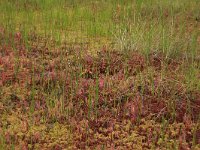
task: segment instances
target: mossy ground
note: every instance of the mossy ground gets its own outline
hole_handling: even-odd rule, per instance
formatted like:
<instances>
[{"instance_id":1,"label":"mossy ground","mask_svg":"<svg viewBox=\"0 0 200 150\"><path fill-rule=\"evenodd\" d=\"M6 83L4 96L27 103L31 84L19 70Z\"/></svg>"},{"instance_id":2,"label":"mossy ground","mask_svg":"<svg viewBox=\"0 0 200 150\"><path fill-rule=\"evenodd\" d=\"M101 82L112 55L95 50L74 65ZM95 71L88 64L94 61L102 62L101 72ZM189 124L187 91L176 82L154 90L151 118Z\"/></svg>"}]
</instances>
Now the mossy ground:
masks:
<instances>
[{"instance_id":1,"label":"mossy ground","mask_svg":"<svg viewBox=\"0 0 200 150\"><path fill-rule=\"evenodd\" d=\"M199 30L200 25L199 18L199 2L194 0L190 1L180 0L171 2L147 1L104 1L88 2L71 1L54 3L54 1L27 1L21 0L16 2L12 1L0 1L0 7L2 20L0 24L0 149L56 149L132 149L200 149L200 68L199 49L200 45ZM54 8L51 13L50 8Z\"/></svg>"}]
</instances>

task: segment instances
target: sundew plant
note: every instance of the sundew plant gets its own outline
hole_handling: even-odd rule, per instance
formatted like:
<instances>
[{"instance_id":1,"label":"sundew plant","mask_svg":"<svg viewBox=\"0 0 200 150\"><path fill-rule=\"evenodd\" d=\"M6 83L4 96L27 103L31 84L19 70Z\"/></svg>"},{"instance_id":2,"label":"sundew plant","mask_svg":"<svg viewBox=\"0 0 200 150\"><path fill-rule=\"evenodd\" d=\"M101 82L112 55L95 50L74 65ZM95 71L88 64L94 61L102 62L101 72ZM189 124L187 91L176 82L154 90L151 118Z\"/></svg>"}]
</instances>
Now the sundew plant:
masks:
<instances>
[{"instance_id":1,"label":"sundew plant","mask_svg":"<svg viewBox=\"0 0 200 150\"><path fill-rule=\"evenodd\" d=\"M185 149L200 150L200 8L200 0L194 0L70 0L0 0L0 137L0 150L67 150L71 149L104 150L124 149L137 150L159 149L166 150L170 149L181 150Z\"/></svg>"}]
</instances>

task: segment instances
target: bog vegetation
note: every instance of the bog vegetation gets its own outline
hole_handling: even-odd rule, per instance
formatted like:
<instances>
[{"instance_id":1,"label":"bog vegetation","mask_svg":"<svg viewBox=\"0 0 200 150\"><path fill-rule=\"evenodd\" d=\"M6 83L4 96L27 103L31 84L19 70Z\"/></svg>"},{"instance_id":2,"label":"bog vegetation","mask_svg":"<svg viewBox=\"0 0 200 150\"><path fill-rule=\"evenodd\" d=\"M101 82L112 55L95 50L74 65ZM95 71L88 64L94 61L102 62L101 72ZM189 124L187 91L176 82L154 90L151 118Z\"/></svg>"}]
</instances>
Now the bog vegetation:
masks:
<instances>
[{"instance_id":1,"label":"bog vegetation","mask_svg":"<svg viewBox=\"0 0 200 150\"><path fill-rule=\"evenodd\" d=\"M178 149L192 149L196 150L200 149L200 8L200 0L194 0L75 0L0 0L0 7L0 142L0 149L4 150L11 149L33 150L38 149L46 150L77 149L100 149L104 150L111 149Z\"/></svg>"}]
</instances>

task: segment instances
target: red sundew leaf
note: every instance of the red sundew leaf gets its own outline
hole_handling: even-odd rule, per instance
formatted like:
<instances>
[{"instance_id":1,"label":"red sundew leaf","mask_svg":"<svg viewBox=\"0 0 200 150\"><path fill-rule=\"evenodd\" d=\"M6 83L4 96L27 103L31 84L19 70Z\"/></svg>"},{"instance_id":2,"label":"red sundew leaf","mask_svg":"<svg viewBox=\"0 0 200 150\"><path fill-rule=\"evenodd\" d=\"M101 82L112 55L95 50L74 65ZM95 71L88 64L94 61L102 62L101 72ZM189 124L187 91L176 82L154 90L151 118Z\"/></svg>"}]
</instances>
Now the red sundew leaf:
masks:
<instances>
[{"instance_id":1,"label":"red sundew leaf","mask_svg":"<svg viewBox=\"0 0 200 150\"><path fill-rule=\"evenodd\" d=\"M120 80L124 79L124 75L122 71L121 70L118 74L118 80Z\"/></svg>"},{"instance_id":2,"label":"red sundew leaf","mask_svg":"<svg viewBox=\"0 0 200 150\"><path fill-rule=\"evenodd\" d=\"M89 81L86 79L80 79L82 80L81 83L83 87L83 88L87 88L89 85Z\"/></svg>"},{"instance_id":3,"label":"red sundew leaf","mask_svg":"<svg viewBox=\"0 0 200 150\"><path fill-rule=\"evenodd\" d=\"M136 121L137 115L137 107L136 109L135 105L131 105L130 111L131 117L131 122L135 123L134 122Z\"/></svg>"},{"instance_id":4,"label":"red sundew leaf","mask_svg":"<svg viewBox=\"0 0 200 150\"><path fill-rule=\"evenodd\" d=\"M18 40L20 40L22 36L20 32L18 32L15 34L15 38Z\"/></svg>"},{"instance_id":5,"label":"red sundew leaf","mask_svg":"<svg viewBox=\"0 0 200 150\"><path fill-rule=\"evenodd\" d=\"M35 143L37 143L39 140L41 136L40 132L38 130L35 134L34 132L33 141Z\"/></svg>"},{"instance_id":6,"label":"red sundew leaf","mask_svg":"<svg viewBox=\"0 0 200 150\"><path fill-rule=\"evenodd\" d=\"M92 65L93 61L93 58L89 55L88 54L85 58L85 61L88 63L86 64Z\"/></svg>"},{"instance_id":7,"label":"red sundew leaf","mask_svg":"<svg viewBox=\"0 0 200 150\"><path fill-rule=\"evenodd\" d=\"M41 107L40 101L36 101L35 103L35 107L36 109L40 109Z\"/></svg>"},{"instance_id":8,"label":"red sundew leaf","mask_svg":"<svg viewBox=\"0 0 200 150\"><path fill-rule=\"evenodd\" d=\"M185 114L183 118L183 121L187 130L188 127L188 129L191 128L192 124L192 120L190 115Z\"/></svg>"},{"instance_id":9,"label":"red sundew leaf","mask_svg":"<svg viewBox=\"0 0 200 150\"><path fill-rule=\"evenodd\" d=\"M25 100L24 99L22 103L24 107L28 108L29 105L27 101Z\"/></svg>"},{"instance_id":10,"label":"red sundew leaf","mask_svg":"<svg viewBox=\"0 0 200 150\"><path fill-rule=\"evenodd\" d=\"M99 87L101 90L104 86L104 79L100 78L99 81Z\"/></svg>"},{"instance_id":11,"label":"red sundew leaf","mask_svg":"<svg viewBox=\"0 0 200 150\"><path fill-rule=\"evenodd\" d=\"M5 82L6 76L4 72L1 74L1 81L3 85L4 80Z\"/></svg>"},{"instance_id":12,"label":"red sundew leaf","mask_svg":"<svg viewBox=\"0 0 200 150\"><path fill-rule=\"evenodd\" d=\"M45 73L45 76L50 80L54 80L56 77L56 73L53 71Z\"/></svg>"},{"instance_id":13,"label":"red sundew leaf","mask_svg":"<svg viewBox=\"0 0 200 150\"><path fill-rule=\"evenodd\" d=\"M132 123L135 123L138 116L139 110L139 104L138 106L137 102L129 102L125 104L124 109L129 111L127 112L126 116L127 114L129 116Z\"/></svg>"},{"instance_id":14,"label":"red sundew leaf","mask_svg":"<svg viewBox=\"0 0 200 150\"><path fill-rule=\"evenodd\" d=\"M79 89L77 94L80 95L84 94L83 93L83 89Z\"/></svg>"},{"instance_id":15,"label":"red sundew leaf","mask_svg":"<svg viewBox=\"0 0 200 150\"><path fill-rule=\"evenodd\" d=\"M26 121L22 121L22 132L27 132L28 130L28 122Z\"/></svg>"},{"instance_id":16,"label":"red sundew leaf","mask_svg":"<svg viewBox=\"0 0 200 150\"><path fill-rule=\"evenodd\" d=\"M11 142L10 133L8 132L6 132L5 137L6 142L9 143Z\"/></svg>"},{"instance_id":17,"label":"red sundew leaf","mask_svg":"<svg viewBox=\"0 0 200 150\"><path fill-rule=\"evenodd\" d=\"M24 142L21 144L21 150L28 150L28 144Z\"/></svg>"},{"instance_id":18,"label":"red sundew leaf","mask_svg":"<svg viewBox=\"0 0 200 150\"><path fill-rule=\"evenodd\" d=\"M0 57L0 65L3 65L3 59L4 58Z\"/></svg>"},{"instance_id":19,"label":"red sundew leaf","mask_svg":"<svg viewBox=\"0 0 200 150\"><path fill-rule=\"evenodd\" d=\"M53 148L56 150L62 150L62 148L58 145L57 145Z\"/></svg>"},{"instance_id":20,"label":"red sundew leaf","mask_svg":"<svg viewBox=\"0 0 200 150\"><path fill-rule=\"evenodd\" d=\"M196 132L196 135L197 143L200 143L200 130L199 128Z\"/></svg>"}]
</instances>

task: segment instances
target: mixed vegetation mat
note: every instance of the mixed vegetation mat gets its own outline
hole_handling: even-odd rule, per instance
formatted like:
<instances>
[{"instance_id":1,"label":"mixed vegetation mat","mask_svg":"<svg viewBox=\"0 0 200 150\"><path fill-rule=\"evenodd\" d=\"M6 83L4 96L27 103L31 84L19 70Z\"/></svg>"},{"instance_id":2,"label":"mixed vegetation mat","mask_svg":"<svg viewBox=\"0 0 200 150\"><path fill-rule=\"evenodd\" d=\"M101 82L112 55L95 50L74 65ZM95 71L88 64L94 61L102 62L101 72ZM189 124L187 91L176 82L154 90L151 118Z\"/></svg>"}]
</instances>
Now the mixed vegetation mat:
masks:
<instances>
[{"instance_id":1,"label":"mixed vegetation mat","mask_svg":"<svg viewBox=\"0 0 200 150\"><path fill-rule=\"evenodd\" d=\"M194 0L189 1L183 0L170 1L168 2L131 0L123 1L87 1L83 2L77 1L50 1L40 0L27 1L21 0L17 2L12 0L7 1L1 0L0 6L2 21L0 21L0 150L13 149L31 150L40 149L44 150L79 149L163 149L200 150L200 33L199 2Z\"/></svg>"}]
</instances>

